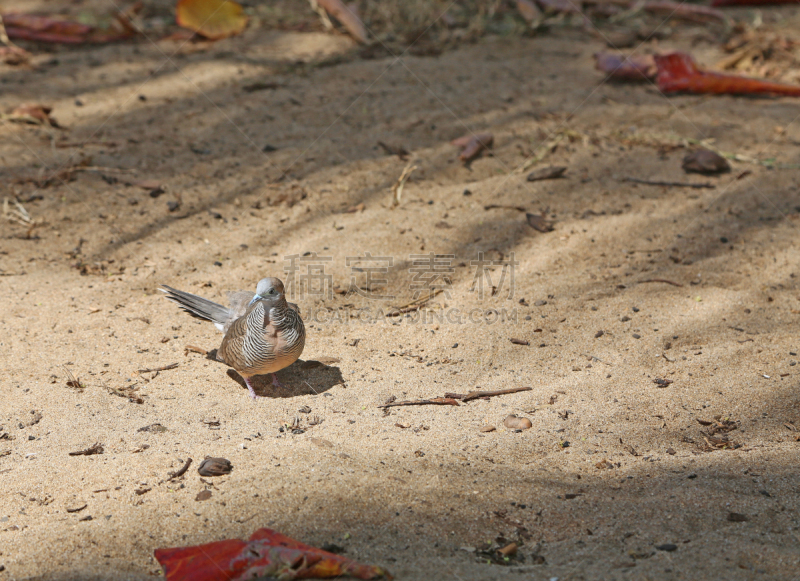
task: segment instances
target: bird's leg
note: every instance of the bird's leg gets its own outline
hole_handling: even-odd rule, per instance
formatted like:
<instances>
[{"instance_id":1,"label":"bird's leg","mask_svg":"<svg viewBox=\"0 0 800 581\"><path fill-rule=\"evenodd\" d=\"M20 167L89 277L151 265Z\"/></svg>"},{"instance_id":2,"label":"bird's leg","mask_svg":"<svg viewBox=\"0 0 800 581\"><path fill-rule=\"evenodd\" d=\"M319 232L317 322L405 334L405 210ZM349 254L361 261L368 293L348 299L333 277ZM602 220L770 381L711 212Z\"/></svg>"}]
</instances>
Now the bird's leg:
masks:
<instances>
[{"instance_id":1,"label":"bird's leg","mask_svg":"<svg viewBox=\"0 0 800 581\"><path fill-rule=\"evenodd\" d=\"M272 373L273 382L272 380L273 387L274 386L283 389L287 389L278 379L276 373Z\"/></svg>"},{"instance_id":2,"label":"bird's leg","mask_svg":"<svg viewBox=\"0 0 800 581\"><path fill-rule=\"evenodd\" d=\"M250 382L250 378L246 377L247 376L242 376L245 381L246 384L250 394L251 398L255 400L259 397L255 392Z\"/></svg>"}]
</instances>

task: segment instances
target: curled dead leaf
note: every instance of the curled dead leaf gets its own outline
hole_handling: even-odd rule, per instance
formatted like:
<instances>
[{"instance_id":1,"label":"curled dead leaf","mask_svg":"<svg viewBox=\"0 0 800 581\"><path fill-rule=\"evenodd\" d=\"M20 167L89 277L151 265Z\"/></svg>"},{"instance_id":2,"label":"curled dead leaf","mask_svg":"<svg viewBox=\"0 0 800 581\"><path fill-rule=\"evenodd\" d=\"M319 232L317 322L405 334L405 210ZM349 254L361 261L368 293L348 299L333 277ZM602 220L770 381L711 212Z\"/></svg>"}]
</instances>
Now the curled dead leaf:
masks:
<instances>
[{"instance_id":1,"label":"curled dead leaf","mask_svg":"<svg viewBox=\"0 0 800 581\"><path fill-rule=\"evenodd\" d=\"M343 25L350 35L359 43L366 44L368 40L368 36L366 28L358 15L354 10L347 6L340 0L316 0L317 5Z\"/></svg>"},{"instance_id":2,"label":"curled dead leaf","mask_svg":"<svg viewBox=\"0 0 800 581\"><path fill-rule=\"evenodd\" d=\"M452 145L461 148L459 159L463 162L469 162L479 156L481 152L485 149L491 148L493 144L493 135L490 133L477 133L479 134L466 135L451 141Z\"/></svg>"}]
</instances>

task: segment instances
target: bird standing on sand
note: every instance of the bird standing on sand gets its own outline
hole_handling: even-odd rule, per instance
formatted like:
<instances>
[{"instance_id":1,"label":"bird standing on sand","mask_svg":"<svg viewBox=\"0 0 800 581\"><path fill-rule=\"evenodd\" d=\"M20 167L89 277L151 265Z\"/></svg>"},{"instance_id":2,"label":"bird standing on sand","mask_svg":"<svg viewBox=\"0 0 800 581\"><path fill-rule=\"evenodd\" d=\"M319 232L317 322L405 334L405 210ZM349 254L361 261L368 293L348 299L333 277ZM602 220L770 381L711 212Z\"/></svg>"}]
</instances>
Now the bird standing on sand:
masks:
<instances>
[{"instance_id":1,"label":"bird standing on sand","mask_svg":"<svg viewBox=\"0 0 800 581\"><path fill-rule=\"evenodd\" d=\"M178 290L162 284L160 290L165 293L167 298L195 317L213 322L217 328L225 333L217 354L217 359L232 367L243 377L253 400L257 397L249 379L253 376L272 373L273 385L284 388L274 373L294 363L303 351L305 340L305 330L297 305L286 301L283 283L279 278L264 278L259 282L255 293L244 291L228 293L229 308L193 294Z\"/></svg>"}]
</instances>

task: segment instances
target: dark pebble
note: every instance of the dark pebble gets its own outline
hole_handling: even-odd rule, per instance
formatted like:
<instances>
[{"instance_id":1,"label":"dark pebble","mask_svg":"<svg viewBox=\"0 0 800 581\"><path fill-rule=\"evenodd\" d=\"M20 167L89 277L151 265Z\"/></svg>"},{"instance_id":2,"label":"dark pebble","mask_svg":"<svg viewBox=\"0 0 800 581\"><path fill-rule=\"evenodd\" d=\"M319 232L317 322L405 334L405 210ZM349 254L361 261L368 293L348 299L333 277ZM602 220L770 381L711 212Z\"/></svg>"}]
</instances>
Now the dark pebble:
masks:
<instances>
[{"instance_id":1,"label":"dark pebble","mask_svg":"<svg viewBox=\"0 0 800 581\"><path fill-rule=\"evenodd\" d=\"M635 333L631 336L636 339L640 339L642 337L639 334Z\"/></svg>"},{"instance_id":2,"label":"dark pebble","mask_svg":"<svg viewBox=\"0 0 800 581\"><path fill-rule=\"evenodd\" d=\"M465 196L469 196L473 194L472 193L469 189L465 189L463 192L464 197Z\"/></svg>"},{"instance_id":3,"label":"dark pebble","mask_svg":"<svg viewBox=\"0 0 800 581\"><path fill-rule=\"evenodd\" d=\"M622 322L627 322L631 320L631 319L628 315L624 316L619 320Z\"/></svg>"},{"instance_id":4,"label":"dark pebble","mask_svg":"<svg viewBox=\"0 0 800 581\"><path fill-rule=\"evenodd\" d=\"M219 261L216 261L213 263L214 265L215 266L221 267L222 265L223 264Z\"/></svg>"},{"instance_id":5,"label":"dark pebble","mask_svg":"<svg viewBox=\"0 0 800 581\"><path fill-rule=\"evenodd\" d=\"M726 237L721 237L720 240L721 243L728 243L728 238Z\"/></svg>"},{"instance_id":6,"label":"dark pebble","mask_svg":"<svg viewBox=\"0 0 800 581\"><path fill-rule=\"evenodd\" d=\"M338 554L345 553L346 549L342 547L332 543L324 543L319 547L324 551L331 553Z\"/></svg>"},{"instance_id":7,"label":"dark pebble","mask_svg":"<svg viewBox=\"0 0 800 581\"><path fill-rule=\"evenodd\" d=\"M278 148L272 145L268 144L262 148L262 152L268 153L273 152L278 150Z\"/></svg>"},{"instance_id":8,"label":"dark pebble","mask_svg":"<svg viewBox=\"0 0 800 581\"><path fill-rule=\"evenodd\" d=\"M697 474L693 473L694 474L691 474L686 478L691 479L695 479L697 478Z\"/></svg>"},{"instance_id":9,"label":"dark pebble","mask_svg":"<svg viewBox=\"0 0 800 581\"><path fill-rule=\"evenodd\" d=\"M749 519L746 515L739 513L734 513L732 512L728 514L727 520L731 522L744 522L749 521Z\"/></svg>"},{"instance_id":10,"label":"dark pebble","mask_svg":"<svg viewBox=\"0 0 800 581\"><path fill-rule=\"evenodd\" d=\"M637 307L632 307L632 311L636 313L637 313L641 310Z\"/></svg>"},{"instance_id":11,"label":"dark pebble","mask_svg":"<svg viewBox=\"0 0 800 581\"><path fill-rule=\"evenodd\" d=\"M603 336L604 335L604 331L602 330L596 331L595 338L599 338Z\"/></svg>"},{"instance_id":12,"label":"dark pebble","mask_svg":"<svg viewBox=\"0 0 800 581\"><path fill-rule=\"evenodd\" d=\"M667 544L657 545L655 548L662 551L672 552L677 550L677 545L670 543L665 543Z\"/></svg>"},{"instance_id":13,"label":"dark pebble","mask_svg":"<svg viewBox=\"0 0 800 581\"><path fill-rule=\"evenodd\" d=\"M452 348L456 348L460 345L458 343L454 343L456 344L453 344Z\"/></svg>"}]
</instances>

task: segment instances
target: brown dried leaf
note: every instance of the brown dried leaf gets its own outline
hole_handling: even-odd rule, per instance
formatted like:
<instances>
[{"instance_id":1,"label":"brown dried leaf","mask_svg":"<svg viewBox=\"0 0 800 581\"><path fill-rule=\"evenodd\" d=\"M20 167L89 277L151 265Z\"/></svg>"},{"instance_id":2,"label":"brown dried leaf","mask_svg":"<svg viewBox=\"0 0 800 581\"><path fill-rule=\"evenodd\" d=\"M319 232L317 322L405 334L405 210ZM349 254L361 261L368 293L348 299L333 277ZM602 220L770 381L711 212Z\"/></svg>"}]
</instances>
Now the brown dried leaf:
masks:
<instances>
[{"instance_id":1,"label":"brown dried leaf","mask_svg":"<svg viewBox=\"0 0 800 581\"><path fill-rule=\"evenodd\" d=\"M538 215L530 213L526 213L527 223L533 228L538 231L543 233L547 233L553 231L553 223L546 219L545 213Z\"/></svg>"},{"instance_id":2,"label":"brown dried leaf","mask_svg":"<svg viewBox=\"0 0 800 581\"><path fill-rule=\"evenodd\" d=\"M224 458L206 457L200 464L198 468L198 473L202 476L208 476L208 477L225 475L230 473L232 471L233 467L230 461Z\"/></svg>"},{"instance_id":3,"label":"brown dried leaf","mask_svg":"<svg viewBox=\"0 0 800 581\"><path fill-rule=\"evenodd\" d=\"M459 159L463 162L469 162L479 156L481 152L485 149L491 148L493 144L493 135L490 133L480 133L472 135L468 135L452 140L451 144L462 149L459 155Z\"/></svg>"},{"instance_id":4,"label":"brown dried leaf","mask_svg":"<svg viewBox=\"0 0 800 581\"><path fill-rule=\"evenodd\" d=\"M685 156L682 163L682 167L687 173L714 174L729 172L731 168L727 160L715 152L710 150L701 148Z\"/></svg>"}]
</instances>

